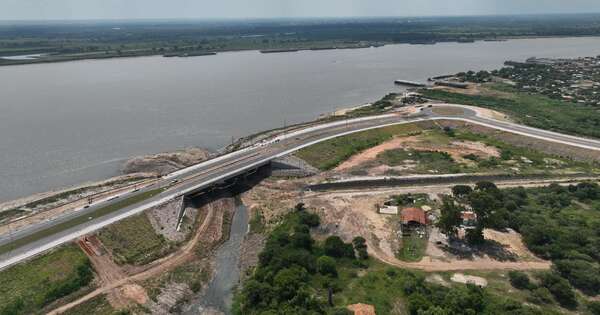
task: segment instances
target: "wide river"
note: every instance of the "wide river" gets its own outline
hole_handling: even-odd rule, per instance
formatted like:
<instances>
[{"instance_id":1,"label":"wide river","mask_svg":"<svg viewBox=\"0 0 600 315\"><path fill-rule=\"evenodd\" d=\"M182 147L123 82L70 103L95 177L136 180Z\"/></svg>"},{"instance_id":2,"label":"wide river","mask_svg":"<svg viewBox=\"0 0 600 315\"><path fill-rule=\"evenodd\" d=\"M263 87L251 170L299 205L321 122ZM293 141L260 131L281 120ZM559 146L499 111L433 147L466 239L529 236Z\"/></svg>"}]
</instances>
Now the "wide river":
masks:
<instances>
[{"instance_id":1,"label":"wide river","mask_svg":"<svg viewBox=\"0 0 600 315\"><path fill-rule=\"evenodd\" d=\"M0 67L0 202L38 192L117 175L123 162L133 156L196 146L218 149L238 137L290 123L312 120L322 113L379 99L386 93L401 90L393 84L394 79L424 80L432 76L468 70L500 68L505 60L523 60L529 57L572 57L600 54L600 38L557 38L553 39L529 39L467 44L449 43L433 45L391 45L386 47L352 50L314 51L274 54L261 54L256 51L222 53L216 56L185 58L148 57Z\"/></svg>"}]
</instances>

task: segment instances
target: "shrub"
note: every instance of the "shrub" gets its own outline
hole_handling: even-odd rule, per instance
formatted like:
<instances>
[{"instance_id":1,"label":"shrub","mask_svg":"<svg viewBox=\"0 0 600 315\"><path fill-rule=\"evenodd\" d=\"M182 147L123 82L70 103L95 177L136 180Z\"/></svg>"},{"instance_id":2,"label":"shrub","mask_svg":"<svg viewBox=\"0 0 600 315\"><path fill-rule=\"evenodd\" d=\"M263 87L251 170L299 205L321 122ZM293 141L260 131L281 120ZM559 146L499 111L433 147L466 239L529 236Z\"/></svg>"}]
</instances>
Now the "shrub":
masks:
<instances>
[{"instance_id":1,"label":"shrub","mask_svg":"<svg viewBox=\"0 0 600 315\"><path fill-rule=\"evenodd\" d=\"M528 275L523 272L517 271L510 271L508 274L510 281L511 285L516 288L521 290L530 289L532 284L531 283L529 278Z\"/></svg>"},{"instance_id":2,"label":"shrub","mask_svg":"<svg viewBox=\"0 0 600 315\"><path fill-rule=\"evenodd\" d=\"M587 304L587 308L592 315L600 315L600 302L598 301L592 301Z\"/></svg>"},{"instance_id":3,"label":"shrub","mask_svg":"<svg viewBox=\"0 0 600 315\"><path fill-rule=\"evenodd\" d=\"M306 211L303 211L299 213L299 218L300 224L302 224L306 225L310 227L316 227L320 225L320 218L317 214L305 212Z\"/></svg>"},{"instance_id":4,"label":"shrub","mask_svg":"<svg viewBox=\"0 0 600 315\"><path fill-rule=\"evenodd\" d=\"M347 244L342 241L338 236L330 236L325 240L324 247L324 251L326 255L333 257L339 258L344 257L351 258L355 258L354 254L354 250L351 244Z\"/></svg>"},{"instance_id":5,"label":"shrub","mask_svg":"<svg viewBox=\"0 0 600 315\"><path fill-rule=\"evenodd\" d=\"M337 278L336 260L328 256L322 256L317 259L317 271L323 275L329 275Z\"/></svg>"},{"instance_id":6,"label":"shrub","mask_svg":"<svg viewBox=\"0 0 600 315\"><path fill-rule=\"evenodd\" d=\"M536 304L551 304L553 301L551 292L546 288L544 287L534 289L531 293L531 295L528 300Z\"/></svg>"},{"instance_id":7,"label":"shrub","mask_svg":"<svg viewBox=\"0 0 600 315\"><path fill-rule=\"evenodd\" d=\"M452 192L455 197L461 197L469 195L472 191L472 189L470 186L466 185L457 185L452 188Z\"/></svg>"}]
</instances>

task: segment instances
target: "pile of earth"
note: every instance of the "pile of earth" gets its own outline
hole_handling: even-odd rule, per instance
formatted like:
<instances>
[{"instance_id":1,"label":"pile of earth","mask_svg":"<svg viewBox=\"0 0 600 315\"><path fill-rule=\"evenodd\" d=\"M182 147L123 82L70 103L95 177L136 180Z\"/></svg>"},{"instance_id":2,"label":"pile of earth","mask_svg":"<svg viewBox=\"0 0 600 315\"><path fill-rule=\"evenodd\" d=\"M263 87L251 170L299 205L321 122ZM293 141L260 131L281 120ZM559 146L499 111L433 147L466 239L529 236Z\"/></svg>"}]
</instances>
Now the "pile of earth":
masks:
<instances>
[{"instance_id":1,"label":"pile of earth","mask_svg":"<svg viewBox=\"0 0 600 315\"><path fill-rule=\"evenodd\" d=\"M165 175L172 172L204 161L212 157L212 153L206 149L198 148L189 148L187 149L173 152L161 153L152 155L136 157L129 160L123 165L123 173L127 174L136 173L153 173L159 175Z\"/></svg>"}]
</instances>

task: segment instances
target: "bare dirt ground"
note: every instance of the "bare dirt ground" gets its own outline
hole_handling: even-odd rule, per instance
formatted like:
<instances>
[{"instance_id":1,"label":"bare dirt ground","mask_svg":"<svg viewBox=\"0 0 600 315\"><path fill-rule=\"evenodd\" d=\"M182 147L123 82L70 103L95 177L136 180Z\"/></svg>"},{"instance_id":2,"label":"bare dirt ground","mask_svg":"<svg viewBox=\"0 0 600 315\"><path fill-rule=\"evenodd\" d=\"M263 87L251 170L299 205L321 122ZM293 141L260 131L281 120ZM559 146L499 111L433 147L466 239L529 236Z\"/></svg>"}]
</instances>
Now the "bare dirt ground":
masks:
<instances>
[{"instance_id":1,"label":"bare dirt ground","mask_svg":"<svg viewBox=\"0 0 600 315\"><path fill-rule=\"evenodd\" d=\"M346 171L353 168L358 166L368 161L376 159L379 154L389 150L405 147L408 143L412 143L417 142L418 138L414 136L408 137L399 137L385 142L379 145L366 150L354 155L349 159L342 163L334 169L334 171L341 172Z\"/></svg>"},{"instance_id":2,"label":"bare dirt ground","mask_svg":"<svg viewBox=\"0 0 600 315\"><path fill-rule=\"evenodd\" d=\"M385 175L387 171L392 169L400 171L403 170L410 170L416 166L416 162L408 160L402 165L393 167L381 164L377 160L378 155L388 150L401 149L411 149L419 151L431 151L446 152L458 163L469 165L473 164L474 162L463 157L464 155L472 154L484 159L492 157L499 157L500 153L498 149L494 147L488 146L481 142L465 141L454 141L447 144L432 143L427 137L427 135L420 135L418 136L398 137L354 155L349 159L338 166L333 171L338 173L351 172L358 169L365 171L366 169L368 175L374 176L381 175Z\"/></svg>"},{"instance_id":3,"label":"bare dirt ground","mask_svg":"<svg viewBox=\"0 0 600 315\"><path fill-rule=\"evenodd\" d=\"M303 180L298 181L278 179L267 179L252 189L244 193L241 197L243 202L252 214L256 209L260 209L264 217L265 223L270 224L278 221L288 210L301 201L299 191L303 185Z\"/></svg>"},{"instance_id":4,"label":"bare dirt ground","mask_svg":"<svg viewBox=\"0 0 600 315\"><path fill-rule=\"evenodd\" d=\"M90 260L96 272L99 287L109 286L113 283L118 282L126 278L125 272L113 261L108 252L102 245L99 239L95 236L89 236L79 240L78 243ZM145 290L140 286L136 284L127 284L120 288L114 288L107 293L107 299L113 308L118 309L126 308L134 302L140 304L146 303L148 297Z\"/></svg>"},{"instance_id":5,"label":"bare dirt ground","mask_svg":"<svg viewBox=\"0 0 600 315\"><path fill-rule=\"evenodd\" d=\"M143 304L147 302L147 298L142 295L140 288L139 283L144 280L159 276L196 257L196 247L200 244L204 245L216 243L221 239L223 232L223 217L225 212L219 210L224 206L219 204L220 200L206 205L203 209L207 213L202 223L191 240L186 244L176 251L167 256L157 260L130 274L118 280L103 285L97 289L74 301L57 308L48 314L59 314L73 307L89 300L97 296L116 290L131 300ZM102 267L102 270L106 270L106 267Z\"/></svg>"},{"instance_id":6,"label":"bare dirt ground","mask_svg":"<svg viewBox=\"0 0 600 315\"><path fill-rule=\"evenodd\" d=\"M424 257L421 261L412 263L398 260L395 256L395 247L397 243L397 236L393 225L395 221L391 220L392 216L377 214L375 204L381 204L389 198L389 194L365 194L358 192L356 193L337 193L306 195L304 201L310 209L317 212L321 216L322 222L321 231L323 235L330 234L338 235L348 242L355 236L363 236L367 241L370 254L382 261L392 265L404 268L413 268L428 271L475 270L498 269L520 269L524 270L533 269L546 269L550 268L550 263L536 258L519 241L519 236L515 234L503 235L499 233L488 233L508 250L520 253L518 261L499 261L484 255L476 255L469 260L454 256L444 251L436 251L437 255ZM430 240L428 247L436 246L435 242ZM426 189L421 188L419 192L427 192ZM397 191L394 193L404 193L404 191ZM432 254L429 248L427 254Z\"/></svg>"}]
</instances>

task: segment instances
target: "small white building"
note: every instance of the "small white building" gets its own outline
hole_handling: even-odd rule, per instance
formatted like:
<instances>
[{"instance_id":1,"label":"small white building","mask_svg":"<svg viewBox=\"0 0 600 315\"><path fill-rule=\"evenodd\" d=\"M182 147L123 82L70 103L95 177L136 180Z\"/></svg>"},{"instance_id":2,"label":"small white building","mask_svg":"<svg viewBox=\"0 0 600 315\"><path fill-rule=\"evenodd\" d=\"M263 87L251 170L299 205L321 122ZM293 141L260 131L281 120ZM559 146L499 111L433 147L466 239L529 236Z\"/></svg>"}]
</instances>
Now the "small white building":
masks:
<instances>
[{"instance_id":1,"label":"small white building","mask_svg":"<svg viewBox=\"0 0 600 315\"><path fill-rule=\"evenodd\" d=\"M385 205L381 207L379 207L379 213L382 214L390 214L397 215L399 211L398 206Z\"/></svg>"}]
</instances>

